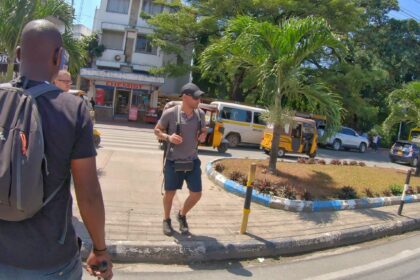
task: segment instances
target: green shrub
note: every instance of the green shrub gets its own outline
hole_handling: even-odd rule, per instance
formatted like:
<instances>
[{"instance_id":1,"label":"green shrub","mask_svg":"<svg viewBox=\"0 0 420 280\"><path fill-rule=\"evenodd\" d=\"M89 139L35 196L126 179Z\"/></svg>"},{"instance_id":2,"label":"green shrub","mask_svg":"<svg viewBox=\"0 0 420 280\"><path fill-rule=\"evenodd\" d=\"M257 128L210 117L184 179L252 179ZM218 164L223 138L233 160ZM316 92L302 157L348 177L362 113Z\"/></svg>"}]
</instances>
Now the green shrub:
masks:
<instances>
[{"instance_id":1,"label":"green shrub","mask_svg":"<svg viewBox=\"0 0 420 280\"><path fill-rule=\"evenodd\" d=\"M357 199L358 197L357 193L353 187L349 186L344 186L339 190L338 194L338 198L343 200L352 199Z\"/></svg>"},{"instance_id":2,"label":"green shrub","mask_svg":"<svg viewBox=\"0 0 420 280\"><path fill-rule=\"evenodd\" d=\"M358 165L357 161L353 161L355 160L352 161L351 160L349 164L352 166L354 166Z\"/></svg>"},{"instance_id":3,"label":"green shrub","mask_svg":"<svg viewBox=\"0 0 420 280\"><path fill-rule=\"evenodd\" d=\"M310 158L305 161L307 165L308 164L316 164L316 162L314 158Z\"/></svg>"},{"instance_id":4,"label":"green shrub","mask_svg":"<svg viewBox=\"0 0 420 280\"><path fill-rule=\"evenodd\" d=\"M389 197L393 195L392 194L390 190L385 190L384 189L383 194L385 197Z\"/></svg>"},{"instance_id":5,"label":"green shrub","mask_svg":"<svg viewBox=\"0 0 420 280\"><path fill-rule=\"evenodd\" d=\"M229 175L229 179L233 181L235 181L239 183L242 183L243 182L243 178L246 178L246 175L245 175L239 171L232 171Z\"/></svg>"},{"instance_id":6,"label":"green shrub","mask_svg":"<svg viewBox=\"0 0 420 280\"><path fill-rule=\"evenodd\" d=\"M297 161L299 163L305 164L306 162L305 158L299 157Z\"/></svg>"},{"instance_id":7,"label":"green shrub","mask_svg":"<svg viewBox=\"0 0 420 280\"><path fill-rule=\"evenodd\" d=\"M306 201L311 201L313 200L312 195L310 192L305 189L302 196L302 199Z\"/></svg>"},{"instance_id":8,"label":"green shrub","mask_svg":"<svg viewBox=\"0 0 420 280\"><path fill-rule=\"evenodd\" d=\"M220 173L222 173L224 171L225 167L222 163L216 163L215 166L215 170Z\"/></svg>"},{"instance_id":9,"label":"green shrub","mask_svg":"<svg viewBox=\"0 0 420 280\"><path fill-rule=\"evenodd\" d=\"M349 165L347 161L343 161L343 165L345 166Z\"/></svg>"},{"instance_id":10,"label":"green shrub","mask_svg":"<svg viewBox=\"0 0 420 280\"><path fill-rule=\"evenodd\" d=\"M375 197L375 196L371 190L370 188L365 188L363 192L367 195L366 196L370 198Z\"/></svg>"},{"instance_id":11,"label":"green shrub","mask_svg":"<svg viewBox=\"0 0 420 280\"><path fill-rule=\"evenodd\" d=\"M391 184L393 185L389 185L389 187L388 187L392 195L396 196L400 196L403 192L403 186L396 184Z\"/></svg>"},{"instance_id":12,"label":"green shrub","mask_svg":"<svg viewBox=\"0 0 420 280\"><path fill-rule=\"evenodd\" d=\"M333 165L340 165L343 163L339 160L331 160L330 164Z\"/></svg>"},{"instance_id":13,"label":"green shrub","mask_svg":"<svg viewBox=\"0 0 420 280\"><path fill-rule=\"evenodd\" d=\"M361 162L358 163L359 166L364 167L366 166L366 163L361 161Z\"/></svg>"},{"instance_id":14,"label":"green shrub","mask_svg":"<svg viewBox=\"0 0 420 280\"><path fill-rule=\"evenodd\" d=\"M276 195L280 197L282 197L288 199L292 199L292 200L296 199L296 190L295 188L291 186L286 185L284 186L280 186L276 188Z\"/></svg>"}]
</instances>

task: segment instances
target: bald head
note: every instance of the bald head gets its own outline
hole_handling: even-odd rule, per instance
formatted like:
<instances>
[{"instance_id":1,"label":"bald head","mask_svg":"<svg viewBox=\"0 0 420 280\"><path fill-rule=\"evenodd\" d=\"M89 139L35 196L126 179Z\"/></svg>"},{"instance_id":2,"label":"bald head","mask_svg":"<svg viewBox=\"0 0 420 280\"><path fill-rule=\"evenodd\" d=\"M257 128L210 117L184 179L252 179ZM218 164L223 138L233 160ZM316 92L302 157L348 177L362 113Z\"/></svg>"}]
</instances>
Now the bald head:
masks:
<instances>
[{"instance_id":1,"label":"bald head","mask_svg":"<svg viewBox=\"0 0 420 280\"><path fill-rule=\"evenodd\" d=\"M60 33L54 24L46 20L35 20L26 24L22 32L21 39L21 44L17 51L17 55L21 63L21 74L31 80L43 80L52 81L57 74L61 62L62 46L62 38Z\"/></svg>"}]
</instances>

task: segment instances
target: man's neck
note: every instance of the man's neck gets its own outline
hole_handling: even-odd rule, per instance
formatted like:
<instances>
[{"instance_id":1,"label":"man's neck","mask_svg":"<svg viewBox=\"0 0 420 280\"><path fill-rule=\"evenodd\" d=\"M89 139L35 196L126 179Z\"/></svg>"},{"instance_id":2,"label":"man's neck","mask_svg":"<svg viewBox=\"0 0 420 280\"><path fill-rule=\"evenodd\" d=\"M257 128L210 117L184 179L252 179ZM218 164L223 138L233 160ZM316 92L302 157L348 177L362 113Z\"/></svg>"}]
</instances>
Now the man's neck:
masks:
<instances>
[{"instance_id":1,"label":"man's neck","mask_svg":"<svg viewBox=\"0 0 420 280\"><path fill-rule=\"evenodd\" d=\"M44 81L51 82L52 79L50 75L46 73L36 72L26 71L22 71L20 75L26 79L31 81L35 81L44 82Z\"/></svg>"},{"instance_id":2,"label":"man's neck","mask_svg":"<svg viewBox=\"0 0 420 280\"><path fill-rule=\"evenodd\" d=\"M185 114L190 115L193 113L193 108L191 108L187 106L184 104L182 104L181 107L181 109Z\"/></svg>"}]
</instances>

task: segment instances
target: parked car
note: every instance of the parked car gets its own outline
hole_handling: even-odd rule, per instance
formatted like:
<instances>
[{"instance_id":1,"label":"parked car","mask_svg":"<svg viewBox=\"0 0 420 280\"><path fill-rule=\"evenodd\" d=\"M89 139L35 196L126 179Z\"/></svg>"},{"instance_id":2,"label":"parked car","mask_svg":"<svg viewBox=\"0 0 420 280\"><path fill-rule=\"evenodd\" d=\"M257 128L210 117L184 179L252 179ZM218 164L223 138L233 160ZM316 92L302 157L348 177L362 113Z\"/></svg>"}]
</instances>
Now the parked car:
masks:
<instances>
[{"instance_id":1,"label":"parked car","mask_svg":"<svg viewBox=\"0 0 420 280\"><path fill-rule=\"evenodd\" d=\"M419 144L417 144L413 142L402 140L397 140L391 148L389 153L390 161L393 162L402 162L408 164L409 164L414 167L417 166L418 162L420 159L420 149Z\"/></svg>"},{"instance_id":2,"label":"parked car","mask_svg":"<svg viewBox=\"0 0 420 280\"><path fill-rule=\"evenodd\" d=\"M365 137L360 136L356 131L350 128L346 127L341 127L340 131L334 135L327 139L326 144L327 146L331 146L334 150L340 150L341 148L348 149L357 149L362 153L366 152L366 151L369 146L369 140Z\"/></svg>"}]
</instances>

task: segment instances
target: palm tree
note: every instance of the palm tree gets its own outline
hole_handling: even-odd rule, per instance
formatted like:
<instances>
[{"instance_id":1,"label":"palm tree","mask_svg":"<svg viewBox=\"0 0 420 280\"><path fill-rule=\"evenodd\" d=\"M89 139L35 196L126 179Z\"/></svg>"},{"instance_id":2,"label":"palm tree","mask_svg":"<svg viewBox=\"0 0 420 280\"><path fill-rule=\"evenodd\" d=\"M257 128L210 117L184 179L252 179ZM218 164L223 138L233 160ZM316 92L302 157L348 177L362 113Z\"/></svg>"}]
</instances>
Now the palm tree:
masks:
<instances>
[{"instance_id":1,"label":"palm tree","mask_svg":"<svg viewBox=\"0 0 420 280\"><path fill-rule=\"evenodd\" d=\"M401 122L405 122L409 124L413 124L420 128L420 81L412 81L412 82L405 84L402 89L397 89L391 92L388 98L388 105L390 109L390 113L386 120L384 121L383 125L384 131L389 133L393 126ZM420 161L418 161L415 174L416 176L420 176Z\"/></svg>"},{"instance_id":2,"label":"palm tree","mask_svg":"<svg viewBox=\"0 0 420 280\"><path fill-rule=\"evenodd\" d=\"M342 108L338 95L332 93L324 86L320 84L306 84L302 81L304 62L313 54L323 48L340 46L339 41L331 31L325 20L318 18L310 17L302 19L290 19L278 26L265 22L259 22L250 17L242 16L230 21L224 36L220 40L215 42L204 51L201 57L200 66L204 75L210 75L216 71L221 69L235 73L244 69L249 77L254 77L255 82L261 90L262 97L268 104L272 104L270 112L270 119L274 125L272 145L269 167L270 172L276 172L277 155L282 122L289 117L284 113L291 110L291 104L305 104L306 108L318 113L326 115L327 119L327 130L330 134L340 126Z\"/></svg>"},{"instance_id":3,"label":"palm tree","mask_svg":"<svg viewBox=\"0 0 420 280\"><path fill-rule=\"evenodd\" d=\"M71 57L70 66L70 70L75 71L85 58L85 54L81 51L82 49L79 44L75 40L71 38L71 27L74 17L74 12L72 7L63 0L2 0L0 3L0 49L4 49L7 53L9 58L7 73L7 80L11 79L13 75L14 62L16 58L15 54L15 50L19 43L22 30L26 23L32 20L39 19L44 19L50 17L54 17L63 22L66 31L63 35L64 46Z\"/></svg>"}]
</instances>

